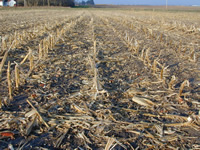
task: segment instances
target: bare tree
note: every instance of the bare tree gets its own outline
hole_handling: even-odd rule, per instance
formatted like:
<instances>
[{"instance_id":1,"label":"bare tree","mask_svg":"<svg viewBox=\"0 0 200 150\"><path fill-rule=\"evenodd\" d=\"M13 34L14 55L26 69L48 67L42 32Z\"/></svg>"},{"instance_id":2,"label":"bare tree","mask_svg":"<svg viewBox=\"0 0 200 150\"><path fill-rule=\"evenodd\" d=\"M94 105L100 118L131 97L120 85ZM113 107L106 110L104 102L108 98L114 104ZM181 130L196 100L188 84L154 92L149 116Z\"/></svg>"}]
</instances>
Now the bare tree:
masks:
<instances>
[{"instance_id":1,"label":"bare tree","mask_svg":"<svg viewBox=\"0 0 200 150\"><path fill-rule=\"evenodd\" d=\"M27 4L27 1L25 0L24 1L24 5L26 8Z\"/></svg>"},{"instance_id":2,"label":"bare tree","mask_svg":"<svg viewBox=\"0 0 200 150\"><path fill-rule=\"evenodd\" d=\"M35 3L32 5L37 6L38 6L39 0L34 0L33 2Z\"/></svg>"}]
</instances>

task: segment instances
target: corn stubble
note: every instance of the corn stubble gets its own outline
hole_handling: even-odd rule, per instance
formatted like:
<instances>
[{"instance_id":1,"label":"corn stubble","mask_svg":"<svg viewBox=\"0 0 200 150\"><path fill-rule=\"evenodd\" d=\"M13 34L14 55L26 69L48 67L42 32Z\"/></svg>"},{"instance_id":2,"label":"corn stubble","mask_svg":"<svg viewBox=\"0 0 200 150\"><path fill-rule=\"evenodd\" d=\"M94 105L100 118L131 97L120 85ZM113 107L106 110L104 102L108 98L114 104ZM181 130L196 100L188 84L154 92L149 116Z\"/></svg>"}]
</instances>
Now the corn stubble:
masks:
<instances>
[{"instance_id":1,"label":"corn stubble","mask_svg":"<svg viewBox=\"0 0 200 150\"><path fill-rule=\"evenodd\" d=\"M198 40L199 28L193 23L194 19L190 18L188 14L184 13L173 14L152 12L115 10L111 11L91 10L87 11L81 10L69 10L63 14L56 10L51 14L52 18L48 17L40 24L17 30L4 36L1 41L1 57L0 72L2 85L6 85L0 98L0 106L3 113L0 118L1 130L8 130L15 129L18 133L14 135L16 139L21 136L28 137L23 145L17 145L22 148L26 146L30 148L34 144L41 148L38 142L44 134L49 139L48 143L52 148L63 149L75 148L82 149L93 149L102 148L108 150L123 148L124 149L175 149L179 147L183 149L200 147L198 135L193 132L200 132L200 123L198 94L199 78L199 50ZM12 104L19 105L14 111L10 111ZM190 22L186 25L183 16ZM18 98L25 93L27 98ZM9 146L5 144L4 149ZM33 20L29 20L31 25Z\"/></svg>"}]
</instances>

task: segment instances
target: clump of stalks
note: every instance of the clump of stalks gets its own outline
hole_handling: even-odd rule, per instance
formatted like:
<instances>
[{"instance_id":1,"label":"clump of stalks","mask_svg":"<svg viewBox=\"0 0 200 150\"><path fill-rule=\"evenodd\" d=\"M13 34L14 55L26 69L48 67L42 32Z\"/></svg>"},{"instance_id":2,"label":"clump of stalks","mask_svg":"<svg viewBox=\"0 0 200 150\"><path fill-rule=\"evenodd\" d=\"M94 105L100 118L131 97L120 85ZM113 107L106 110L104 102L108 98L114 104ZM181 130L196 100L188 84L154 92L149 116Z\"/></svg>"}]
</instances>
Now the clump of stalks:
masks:
<instances>
[{"instance_id":1,"label":"clump of stalks","mask_svg":"<svg viewBox=\"0 0 200 150\"><path fill-rule=\"evenodd\" d=\"M160 71L160 77L157 78L160 78L161 81L164 81L164 73L165 71L168 67L169 66L165 67L165 66L161 64L157 61L159 59L156 59L154 60L152 65L151 66L151 62L149 58L149 54L150 48L147 49L145 53L145 48L143 48L141 52L140 58L144 63L146 65L153 70L153 74L156 74L158 69L157 66L157 65L161 68Z\"/></svg>"},{"instance_id":2,"label":"clump of stalks","mask_svg":"<svg viewBox=\"0 0 200 150\"><path fill-rule=\"evenodd\" d=\"M134 45L133 42L134 38L131 38L129 34L128 36L128 34L126 31L124 39L127 45L130 50L134 50L134 52L137 56L139 52L139 44L137 40L135 39ZM113 31L116 32L118 31L116 29L112 27ZM118 33L118 35L121 39L121 34Z\"/></svg>"}]
</instances>

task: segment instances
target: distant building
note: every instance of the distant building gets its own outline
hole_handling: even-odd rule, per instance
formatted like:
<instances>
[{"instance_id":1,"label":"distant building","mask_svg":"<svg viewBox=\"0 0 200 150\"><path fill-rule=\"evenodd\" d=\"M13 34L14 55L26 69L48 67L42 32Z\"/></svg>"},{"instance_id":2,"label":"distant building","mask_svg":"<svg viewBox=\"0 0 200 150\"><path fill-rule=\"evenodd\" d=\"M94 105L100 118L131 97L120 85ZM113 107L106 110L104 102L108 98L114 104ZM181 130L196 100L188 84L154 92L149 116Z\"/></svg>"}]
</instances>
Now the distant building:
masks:
<instances>
[{"instance_id":1,"label":"distant building","mask_svg":"<svg viewBox=\"0 0 200 150\"><path fill-rule=\"evenodd\" d=\"M12 7L16 5L16 0L0 0L0 6L7 6Z\"/></svg>"}]
</instances>

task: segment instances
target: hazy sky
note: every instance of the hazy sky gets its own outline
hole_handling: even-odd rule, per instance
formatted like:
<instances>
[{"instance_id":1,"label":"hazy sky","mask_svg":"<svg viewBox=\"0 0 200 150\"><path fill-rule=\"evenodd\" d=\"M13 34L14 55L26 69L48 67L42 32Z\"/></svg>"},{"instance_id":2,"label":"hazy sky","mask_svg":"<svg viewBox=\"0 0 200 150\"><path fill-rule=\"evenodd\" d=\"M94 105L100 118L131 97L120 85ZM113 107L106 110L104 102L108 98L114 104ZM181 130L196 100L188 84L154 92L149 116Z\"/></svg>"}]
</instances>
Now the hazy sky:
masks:
<instances>
[{"instance_id":1,"label":"hazy sky","mask_svg":"<svg viewBox=\"0 0 200 150\"><path fill-rule=\"evenodd\" d=\"M149 5L165 5L166 1L167 0L94 0L95 4L117 4L132 5L146 5L144 4ZM171 5L200 5L200 0L168 0L168 4Z\"/></svg>"}]
</instances>

